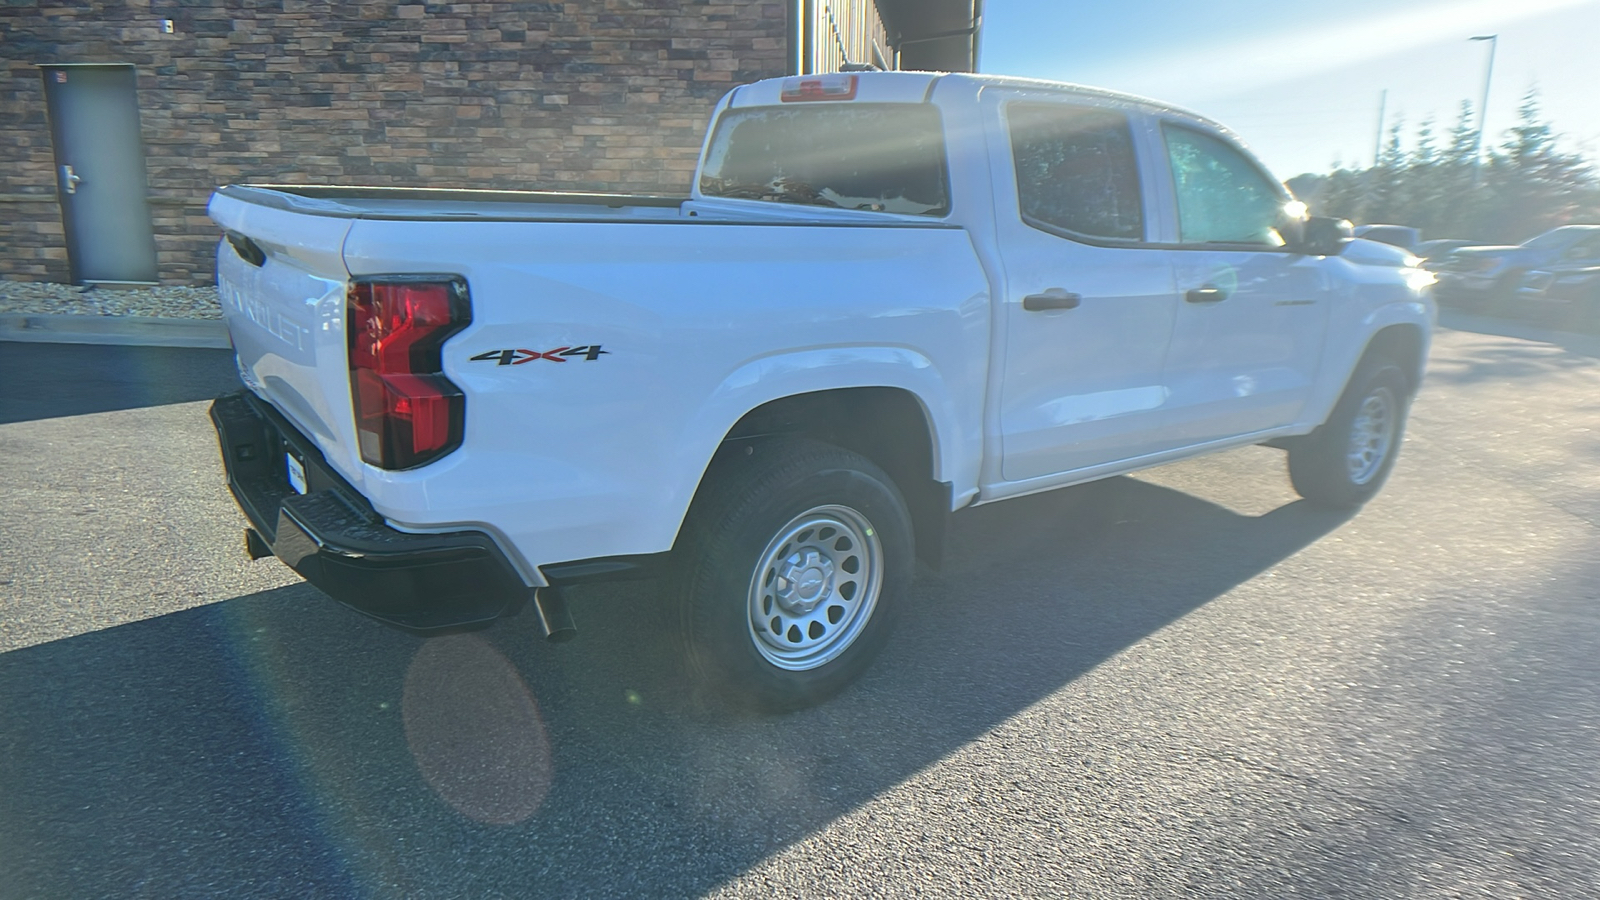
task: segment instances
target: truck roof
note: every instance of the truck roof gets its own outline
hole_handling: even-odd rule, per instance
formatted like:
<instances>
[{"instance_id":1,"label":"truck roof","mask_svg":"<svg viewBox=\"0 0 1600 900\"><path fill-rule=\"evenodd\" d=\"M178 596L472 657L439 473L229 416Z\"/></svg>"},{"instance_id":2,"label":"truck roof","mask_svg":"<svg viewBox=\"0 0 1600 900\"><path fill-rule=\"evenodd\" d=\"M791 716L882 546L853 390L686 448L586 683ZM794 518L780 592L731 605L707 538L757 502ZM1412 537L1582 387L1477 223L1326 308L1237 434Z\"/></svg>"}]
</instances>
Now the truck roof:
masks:
<instances>
[{"instance_id":1,"label":"truck roof","mask_svg":"<svg viewBox=\"0 0 1600 900\"><path fill-rule=\"evenodd\" d=\"M728 101L731 108L782 104L786 86L791 88L801 82L841 82L845 79L854 79L848 99L870 102L921 102L930 99L937 83L950 80L972 83L978 88L993 87L1065 93L1153 113L1174 115L1196 121L1236 137L1229 129L1215 121L1188 109L1142 96L1081 84L1040 79L988 74L890 71L845 72L769 78L735 88Z\"/></svg>"}]
</instances>

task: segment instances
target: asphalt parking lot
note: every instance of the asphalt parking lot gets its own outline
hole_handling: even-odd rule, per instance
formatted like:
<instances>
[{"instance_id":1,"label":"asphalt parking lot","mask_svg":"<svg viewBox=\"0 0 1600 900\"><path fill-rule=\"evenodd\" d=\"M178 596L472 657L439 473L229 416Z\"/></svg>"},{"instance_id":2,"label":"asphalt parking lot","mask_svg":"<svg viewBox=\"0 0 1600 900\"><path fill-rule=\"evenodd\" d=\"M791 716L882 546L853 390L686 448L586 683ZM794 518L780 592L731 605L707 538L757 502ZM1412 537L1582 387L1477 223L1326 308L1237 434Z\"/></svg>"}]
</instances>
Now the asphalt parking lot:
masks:
<instances>
[{"instance_id":1,"label":"asphalt parking lot","mask_svg":"<svg viewBox=\"0 0 1600 900\"><path fill-rule=\"evenodd\" d=\"M227 351L0 343L0 897L881 897L1594 897L1600 889L1600 342L1456 316L1439 335L1401 460L1385 492L1355 516L1324 513L1295 500L1278 451L1258 447L966 512L957 518L946 568L919 576L915 603L883 658L860 684L823 707L780 718L730 719L704 710L677 665L668 619L650 582L573 590L578 640L549 647L528 615L477 634L421 641L341 609L273 561L247 562L204 409L234 379Z\"/></svg>"}]
</instances>

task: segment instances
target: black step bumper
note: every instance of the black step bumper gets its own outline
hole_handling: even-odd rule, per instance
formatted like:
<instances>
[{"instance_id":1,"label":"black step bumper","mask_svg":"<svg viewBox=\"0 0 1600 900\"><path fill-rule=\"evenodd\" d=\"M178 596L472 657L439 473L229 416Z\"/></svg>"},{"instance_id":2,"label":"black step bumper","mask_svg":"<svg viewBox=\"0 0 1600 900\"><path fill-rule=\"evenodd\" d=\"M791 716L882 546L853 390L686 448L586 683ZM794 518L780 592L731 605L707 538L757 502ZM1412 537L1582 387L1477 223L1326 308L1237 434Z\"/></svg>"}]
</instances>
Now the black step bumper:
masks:
<instances>
[{"instance_id":1,"label":"black step bumper","mask_svg":"<svg viewBox=\"0 0 1600 900\"><path fill-rule=\"evenodd\" d=\"M533 594L495 542L484 532L466 531L437 534L412 534L391 529L360 494L328 466L318 448L273 408L245 390L218 398L209 410L218 435L229 487L250 523L274 555L323 592L358 611L404 629L426 633L480 626L518 611ZM290 487L286 458L292 453L305 469L306 494Z\"/></svg>"}]
</instances>

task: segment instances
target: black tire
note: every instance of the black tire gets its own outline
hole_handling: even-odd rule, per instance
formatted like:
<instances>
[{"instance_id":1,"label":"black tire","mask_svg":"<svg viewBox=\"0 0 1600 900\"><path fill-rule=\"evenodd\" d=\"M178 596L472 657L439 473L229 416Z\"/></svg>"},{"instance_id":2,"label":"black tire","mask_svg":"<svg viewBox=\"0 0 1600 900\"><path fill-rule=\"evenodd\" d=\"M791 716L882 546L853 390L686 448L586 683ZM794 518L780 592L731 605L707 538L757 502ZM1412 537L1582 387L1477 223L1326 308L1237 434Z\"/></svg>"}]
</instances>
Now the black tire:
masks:
<instances>
[{"instance_id":1,"label":"black tire","mask_svg":"<svg viewBox=\"0 0 1600 900\"><path fill-rule=\"evenodd\" d=\"M729 446L716 458L690 511L679 546L677 584L687 660L697 679L724 703L744 709L778 713L813 705L841 691L867 669L887 639L912 577L914 562L912 526L906 503L892 480L866 457L817 441L784 439Z\"/></svg>"},{"instance_id":2,"label":"black tire","mask_svg":"<svg viewBox=\"0 0 1600 900\"><path fill-rule=\"evenodd\" d=\"M1288 455L1289 477L1296 492L1310 502L1329 507L1347 509L1362 505L1378 492L1392 469L1402 443L1410 399L1410 382L1399 366L1384 358L1363 360L1325 424L1290 448ZM1377 447L1379 433L1388 435ZM1386 423L1380 425L1375 419L1386 416Z\"/></svg>"}]
</instances>

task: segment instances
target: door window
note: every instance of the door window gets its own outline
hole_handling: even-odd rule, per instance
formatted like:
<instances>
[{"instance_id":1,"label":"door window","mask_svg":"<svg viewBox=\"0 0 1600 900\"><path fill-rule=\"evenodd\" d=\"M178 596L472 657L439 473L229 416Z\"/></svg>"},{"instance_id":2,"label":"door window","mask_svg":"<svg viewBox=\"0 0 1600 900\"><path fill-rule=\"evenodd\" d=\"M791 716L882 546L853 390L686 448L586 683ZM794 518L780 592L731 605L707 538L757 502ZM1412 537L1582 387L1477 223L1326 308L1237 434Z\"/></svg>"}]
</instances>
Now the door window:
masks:
<instances>
[{"instance_id":1,"label":"door window","mask_svg":"<svg viewBox=\"0 0 1600 900\"><path fill-rule=\"evenodd\" d=\"M1284 242L1275 229L1281 223L1287 196L1255 164L1234 147L1212 135L1168 123L1162 126L1175 187L1181 242L1199 244L1249 244L1281 246Z\"/></svg>"},{"instance_id":2,"label":"door window","mask_svg":"<svg viewBox=\"0 0 1600 900\"><path fill-rule=\"evenodd\" d=\"M1579 242L1572 247L1564 254L1565 258L1571 261L1579 261L1586 262L1600 260L1600 234Z\"/></svg>"},{"instance_id":3,"label":"door window","mask_svg":"<svg viewBox=\"0 0 1600 900\"><path fill-rule=\"evenodd\" d=\"M1065 231L1067 236L1116 241L1139 241L1145 238L1142 198L1130 127L1126 116L1116 111L1056 104L1017 104L1008 107L1007 116L1015 168L1020 210L1025 222L1048 231Z\"/></svg>"}]
</instances>

